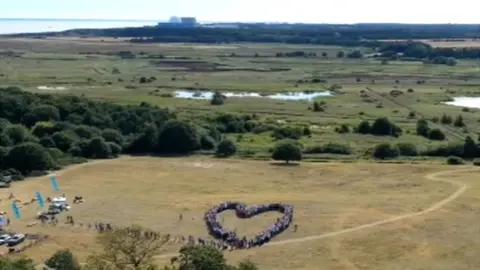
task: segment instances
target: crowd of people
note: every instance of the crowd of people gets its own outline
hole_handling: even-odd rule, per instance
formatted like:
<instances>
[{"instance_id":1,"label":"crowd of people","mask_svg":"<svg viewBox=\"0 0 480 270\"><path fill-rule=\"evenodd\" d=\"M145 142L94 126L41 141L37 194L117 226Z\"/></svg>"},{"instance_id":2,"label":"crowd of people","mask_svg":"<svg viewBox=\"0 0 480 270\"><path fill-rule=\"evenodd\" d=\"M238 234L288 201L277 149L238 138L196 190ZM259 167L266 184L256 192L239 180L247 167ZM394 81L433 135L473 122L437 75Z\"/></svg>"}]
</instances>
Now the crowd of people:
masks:
<instances>
[{"instance_id":1,"label":"crowd of people","mask_svg":"<svg viewBox=\"0 0 480 270\"><path fill-rule=\"evenodd\" d=\"M204 217L209 233L216 239L221 240L238 249L249 248L263 245L287 229L291 224L293 220L293 206L279 203L263 205L248 208L245 204L237 202L226 202L212 208L208 211L206 213ZM235 232L225 230L217 219L218 214L227 210L236 210L236 215L240 218L248 218L270 211L277 211L284 214L281 218L278 218L276 222L267 229L251 239L247 239L245 236L241 238L237 236Z\"/></svg>"}]
</instances>

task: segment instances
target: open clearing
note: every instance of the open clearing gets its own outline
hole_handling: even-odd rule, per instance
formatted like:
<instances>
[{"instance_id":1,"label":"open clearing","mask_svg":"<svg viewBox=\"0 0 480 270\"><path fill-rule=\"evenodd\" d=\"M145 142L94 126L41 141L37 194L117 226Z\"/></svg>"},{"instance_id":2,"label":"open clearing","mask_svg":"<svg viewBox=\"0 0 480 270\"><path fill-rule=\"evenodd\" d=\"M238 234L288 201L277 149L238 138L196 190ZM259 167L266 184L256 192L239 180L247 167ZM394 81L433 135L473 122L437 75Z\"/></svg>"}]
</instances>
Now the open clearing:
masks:
<instances>
[{"instance_id":1,"label":"open clearing","mask_svg":"<svg viewBox=\"0 0 480 270\"><path fill-rule=\"evenodd\" d=\"M177 158L156 158L141 157L96 162L72 167L58 173L60 190L71 198L76 195L83 196L86 201L82 204L72 206L71 215L75 218L76 226L43 227L39 225L25 229L25 225L33 221L38 208L34 205L22 207L22 221L12 221L13 229L50 235L50 240L26 250L24 254L40 261L61 248L70 248L82 259L99 248L94 243L95 233L77 224L92 222L109 222L120 227L136 223L160 232L181 235L207 236L202 216L209 207L224 201L236 200L251 204L282 202L295 205L294 222L299 228L297 232L289 230L274 240L282 241L329 233L406 214L425 210L455 193L459 188L446 182L432 181L427 176L456 181L468 184L469 188L457 198L437 211L387 224L317 240L284 244L227 253L227 258L233 262L248 257L263 269L318 269L319 264L324 269L477 269L480 264L478 238L478 211L480 204L478 197L480 186L474 179L477 173L469 167L458 168L458 173L451 172L452 168L441 165L405 165L358 163L347 164L333 163L318 164L314 163L285 167L257 161L223 160L201 157ZM222 215L226 227L237 229L238 234L252 236L269 225L278 216L269 214L247 220L237 220L232 212ZM41 177L14 184L11 191L18 199L27 200L33 197L35 191L40 191L46 196L53 196L48 177ZM180 244L172 244L163 252L170 253L178 250ZM10 202L5 200L0 203L5 210L10 207ZM6 198L11 190L2 192L1 197ZM177 221L180 213L185 217L182 221ZM64 222L66 216L60 216L60 223ZM159 260L166 262L166 258L159 256Z\"/></svg>"}]
</instances>

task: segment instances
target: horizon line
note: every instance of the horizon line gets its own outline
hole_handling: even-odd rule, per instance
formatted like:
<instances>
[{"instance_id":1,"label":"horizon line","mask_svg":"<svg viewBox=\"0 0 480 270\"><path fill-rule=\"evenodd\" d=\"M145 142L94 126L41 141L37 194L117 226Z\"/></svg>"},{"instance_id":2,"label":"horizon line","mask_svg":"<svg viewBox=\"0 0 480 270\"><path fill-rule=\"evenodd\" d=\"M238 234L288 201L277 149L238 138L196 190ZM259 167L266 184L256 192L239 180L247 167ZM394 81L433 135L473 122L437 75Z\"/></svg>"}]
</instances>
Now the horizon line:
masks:
<instances>
[{"instance_id":1,"label":"horizon line","mask_svg":"<svg viewBox=\"0 0 480 270\"><path fill-rule=\"evenodd\" d=\"M327 22L292 22L270 21L203 21L205 22L200 21L198 22L207 24L218 23L226 24L231 23L239 23L237 24L246 23L244 24L253 23L278 24L311 24L338 25L347 25L370 24L386 24L409 25L479 25L480 27L480 22L476 23L466 23L436 22L421 23L417 22L357 22L353 23ZM16 20L20 21L31 20L56 21L120 21L143 22L157 22L161 23L170 21L167 19L156 19L148 18L150 19L128 18L62 18L45 18L9 17L0 17L0 21L11 20Z\"/></svg>"}]
</instances>

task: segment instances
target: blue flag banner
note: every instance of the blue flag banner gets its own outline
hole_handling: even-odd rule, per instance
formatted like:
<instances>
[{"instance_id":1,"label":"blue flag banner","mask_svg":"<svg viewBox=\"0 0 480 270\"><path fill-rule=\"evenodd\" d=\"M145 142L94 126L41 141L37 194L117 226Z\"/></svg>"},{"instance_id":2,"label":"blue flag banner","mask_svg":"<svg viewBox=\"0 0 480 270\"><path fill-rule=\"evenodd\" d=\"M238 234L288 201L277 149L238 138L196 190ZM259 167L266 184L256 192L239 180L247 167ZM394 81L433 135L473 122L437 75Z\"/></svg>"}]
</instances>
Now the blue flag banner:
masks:
<instances>
[{"instance_id":1,"label":"blue flag banner","mask_svg":"<svg viewBox=\"0 0 480 270\"><path fill-rule=\"evenodd\" d=\"M36 199L39 206L41 209L44 205L44 201L42 196L40 192L37 191L36 194Z\"/></svg>"},{"instance_id":2,"label":"blue flag banner","mask_svg":"<svg viewBox=\"0 0 480 270\"><path fill-rule=\"evenodd\" d=\"M53 188L55 192L58 192L59 190L56 176L55 175L51 175L51 183Z\"/></svg>"},{"instance_id":3,"label":"blue flag banner","mask_svg":"<svg viewBox=\"0 0 480 270\"><path fill-rule=\"evenodd\" d=\"M15 202L12 204L12 208L13 212L17 219L20 219L20 212L18 207L16 203Z\"/></svg>"}]
</instances>

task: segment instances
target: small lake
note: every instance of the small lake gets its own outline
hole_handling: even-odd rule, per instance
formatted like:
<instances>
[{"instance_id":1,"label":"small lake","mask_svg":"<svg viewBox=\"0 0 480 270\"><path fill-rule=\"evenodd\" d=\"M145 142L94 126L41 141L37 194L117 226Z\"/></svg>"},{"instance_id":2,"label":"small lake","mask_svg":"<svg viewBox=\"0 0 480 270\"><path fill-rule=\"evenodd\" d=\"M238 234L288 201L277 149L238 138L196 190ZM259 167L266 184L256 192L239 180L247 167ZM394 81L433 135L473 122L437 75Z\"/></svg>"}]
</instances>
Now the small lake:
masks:
<instances>
[{"instance_id":1,"label":"small lake","mask_svg":"<svg viewBox=\"0 0 480 270\"><path fill-rule=\"evenodd\" d=\"M455 97L453 101L445 102L444 103L444 104L462 107L473 108L480 108L480 97Z\"/></svg>"},{"instance_id":2,"label":"small lake","mask_svg":"<svg viewBox=\"0 0 480 270\"><path fill-rule=\"evenodd\" d=\"M301 92L296 92L278 93L270 95L260 95L259 93L251 92L223 92L221 93L227 97L248 98L256 97L259 98L267 98L281 100L312 100L317 97L324 97L333 96L331 92L327 91L319 91L317 92L307 92L309 93ZM210 91L173 91L176 98L207 100L212 99L214 92Z\"/></svg>"}]
</instances>

